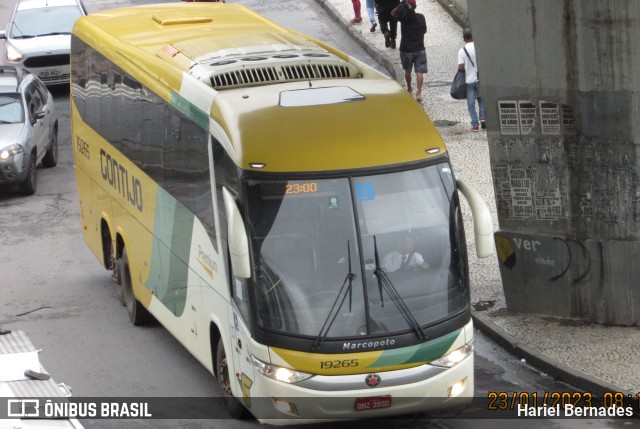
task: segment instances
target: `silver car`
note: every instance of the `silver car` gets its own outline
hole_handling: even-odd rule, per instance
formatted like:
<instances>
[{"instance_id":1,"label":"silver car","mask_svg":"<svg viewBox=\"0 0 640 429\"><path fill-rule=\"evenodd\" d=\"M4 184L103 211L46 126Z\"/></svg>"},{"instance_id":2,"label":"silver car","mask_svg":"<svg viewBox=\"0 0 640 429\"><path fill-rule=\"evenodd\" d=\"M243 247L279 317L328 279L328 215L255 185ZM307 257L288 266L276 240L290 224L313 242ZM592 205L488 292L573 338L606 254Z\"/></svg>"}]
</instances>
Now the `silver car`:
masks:
<instances>
[{"instance_id":1,"label":"silver car","mask_svg":"<svg viewBox=\"0 0 640 429\"><path fill-rule=\"evenodd\" d=\"M2 60L6 64L28 69L32 73L36 74L44 83L48 85L69 83L70 36L72 28L77 18L86 14L86 9L80 0L18 0L5 32L0 30L0 38L5 40L5 47Z\"/></svg>"},{"instance_id":2,"label":"silver car","mask_svg":"<svg viewBox=\"0 0 640 429\"><path fill-rule=\"evenodd\" d=\"M58 160L58 124L52 95L45 86L35 75L12 66L0 66L0 184L17 184L21 193L27 196L35 193L37 185L37 165L40 161L43 167L54 167Z\"/></svg>"}]
</instances>

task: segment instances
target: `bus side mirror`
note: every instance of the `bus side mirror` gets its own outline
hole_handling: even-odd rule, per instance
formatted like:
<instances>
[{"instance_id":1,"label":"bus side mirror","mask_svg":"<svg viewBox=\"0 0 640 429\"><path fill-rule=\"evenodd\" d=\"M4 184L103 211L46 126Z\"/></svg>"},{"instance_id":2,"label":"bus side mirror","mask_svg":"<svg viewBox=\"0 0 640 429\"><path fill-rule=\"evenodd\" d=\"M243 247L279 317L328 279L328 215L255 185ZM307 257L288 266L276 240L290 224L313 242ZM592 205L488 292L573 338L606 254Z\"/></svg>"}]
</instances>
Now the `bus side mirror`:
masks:
<instances>
[{"instance_id":1,"label":"bus side mirror","mask_svg":"<svg viewBox=\"0 0 640 429\"><path fill-rule=\"evenodd\" d=\"M468 202L472 212L474 223L474 230L477 258L484 258L492 255L494 250L493 241L493 228L491 214L486 203L479 194L476 189L463 180L457 179L458 188Z\"/></svg>"},{"instance_id":2,"label":"bus side mirror","mask_svg":"<svg viewBox=\"0 0 640 429\"><path fill-rule=\"evenodd\" d=\"M228 239L228 244L232 268L234 276L240 278L251 278L251 273L248 239L242 216L238 208L235 200L231 193L225 188L223 188L223 197L227 217Z\"/></svg>"}]
</instances>

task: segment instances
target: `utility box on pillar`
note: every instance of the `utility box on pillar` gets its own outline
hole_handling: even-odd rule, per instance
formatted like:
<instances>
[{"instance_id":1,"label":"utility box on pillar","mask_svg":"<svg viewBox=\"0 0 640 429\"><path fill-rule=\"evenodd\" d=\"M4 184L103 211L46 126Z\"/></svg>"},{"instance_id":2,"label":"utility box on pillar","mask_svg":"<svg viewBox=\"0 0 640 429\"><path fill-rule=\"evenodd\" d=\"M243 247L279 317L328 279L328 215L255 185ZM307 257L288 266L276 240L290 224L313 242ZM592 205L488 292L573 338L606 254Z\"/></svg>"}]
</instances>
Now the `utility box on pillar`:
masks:
<instances>
[{"instance_id":1,"label":"utility box on pillar","mask_svg":"<svg viewBox=\"0 0 640 429\"><path fill-rule=\"evenodd\" d=\"M640 323L640 47L640 2L636 0L529 0L468 0L468 9L477 54L482 96L485 102L491 163L499 222L495 238L507 307L511 311L581 319L601 323L632 325Z\"/></svg>"}]
</instances>

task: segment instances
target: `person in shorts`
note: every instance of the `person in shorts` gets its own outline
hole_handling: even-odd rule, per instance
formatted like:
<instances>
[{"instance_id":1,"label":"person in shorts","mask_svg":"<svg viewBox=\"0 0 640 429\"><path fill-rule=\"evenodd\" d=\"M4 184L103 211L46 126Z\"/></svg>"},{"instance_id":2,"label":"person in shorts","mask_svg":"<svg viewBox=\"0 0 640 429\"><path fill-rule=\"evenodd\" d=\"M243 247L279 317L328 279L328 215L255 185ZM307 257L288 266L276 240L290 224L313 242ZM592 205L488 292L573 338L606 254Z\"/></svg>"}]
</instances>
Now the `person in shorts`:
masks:
<instances>
[{"instance_id":1,"label":"person in shorts","mask_svg":"<svg viewBox=\"0 0 640 429\"><path fill-rule=\"evenodd\" d=\"M391 12L401 24L400 57L408 92L413 93L412 84L412 69L415 73L416 77L416 88L415 97L418 102L422 102L422 88L424 80L424 74L427 73L427 60L424 39L427 30L426 21L424 15L416 12L416 0L405 0L396 8Z\"/></svg>"}]
</instances>

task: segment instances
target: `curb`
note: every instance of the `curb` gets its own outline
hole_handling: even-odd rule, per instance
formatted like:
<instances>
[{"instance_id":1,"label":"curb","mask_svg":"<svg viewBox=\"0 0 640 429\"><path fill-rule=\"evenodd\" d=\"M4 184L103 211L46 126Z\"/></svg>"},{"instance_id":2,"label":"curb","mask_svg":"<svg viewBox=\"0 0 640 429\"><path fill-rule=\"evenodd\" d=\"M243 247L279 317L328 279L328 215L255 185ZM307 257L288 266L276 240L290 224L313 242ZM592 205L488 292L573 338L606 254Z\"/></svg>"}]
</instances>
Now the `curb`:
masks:
<instances>
[{"instance_id":1,"label":"curb","mask_svg":"<svg viewBox=\"0 0 640 429\"><path fill-rule=\"evenodd\" d=\"M613 393L620 392L626 395L635 396L635 392L624 389L585 373L570 367L554 359L539 352L523 343L508 333L503 329L478 312L472 311L472 318L475 326L484 334L512 354L519 358L523 358L532 366L559 380L567 383L579 389L590 393L594 396L601 397L606 393Z\"/></svg>"}]
</instances>

